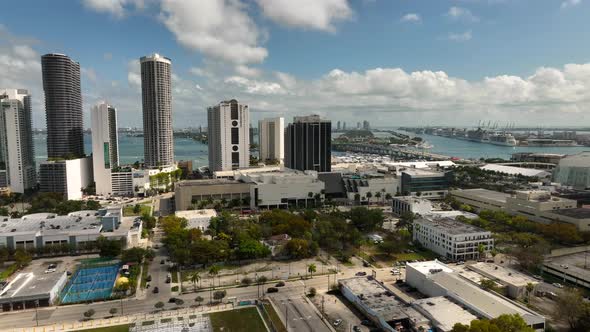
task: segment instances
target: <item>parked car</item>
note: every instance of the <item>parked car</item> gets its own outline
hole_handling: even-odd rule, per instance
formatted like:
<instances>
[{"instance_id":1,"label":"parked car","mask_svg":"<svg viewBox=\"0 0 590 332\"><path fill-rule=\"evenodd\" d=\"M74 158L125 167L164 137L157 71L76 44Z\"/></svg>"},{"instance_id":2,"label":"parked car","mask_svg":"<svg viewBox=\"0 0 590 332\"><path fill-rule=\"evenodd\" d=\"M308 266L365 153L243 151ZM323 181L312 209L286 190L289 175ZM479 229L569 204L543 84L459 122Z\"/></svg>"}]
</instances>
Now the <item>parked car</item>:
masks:
<instances>
[{"instance_id":1,"label":"parked car","mask_svg":"<svg viewBox=\"0 0 590 332\"><path fill-rule=\"evenodd\" d=\"M150 276L149 274L146 278L147 283L148 282L151 282L152 280L151 274Z\"/></svg>"},{"instance_id":2,"label":"parked car","mask_svg":"<svg viewBox=\"0 0 590 332\"><path fill-rule=\"evenodd\" d=\"M564 287L562 284L558 283L553 283L552 285L557 288L561 288L560 289Z\"/></svg>"},{"instance_id":3,"label":"parked car","mask_svg":"<svg viewBox=\"0 0 590 332\"><path fill-rule=\"evenodd\" d=\"M537 280L543 280L543 278L539 275L533 275L533 278Z\"/></svg>"},{"instance_id":4,"label":"parked car","mask_svg":"<svg viewBox=\"0 0 590 332\"><path fill-rule=\"evenodd\" d=\"M157 286L153 288L153 293L159 293L159 289Z\"/></svg>"},{"instance_id":5,"label":"parked car","mask_svg":"<svg viewBox=\"0 0 590 332\"><path fill-rule=\"evenodd\" d=\"M270 287L267 289L267 293L275 293L279 291L279 289L275 287Z\"/></svg>"},{"instance_id":6,"label":"parked car","mask_svg":"<svg viewBox=\"0 0 590 332\"><path fill-rule=\"evenodd\" d=\"M168 302L171 303L176 303L177 299L178 298L172 297L171 297Z\"/></svg>"},{"instance_id":7,"label":"parked car","mask_svg":"<svg viewBox=\"0 0 590 332\"><path fill-rule=\"evenodd\" d=\"M338 326L342 323L342 319L336 319L333 323L333 325L337 327Z\"/></svg>"},{"instance_id":8,"label":"parked car","mask_svg":"<svg viewBox=\"0 0 590 332\"><path fill-rule=\"evenodd\" d=\"M359 272L358 272L354 275L359 276L366 276L367 274L367 272L361 271Z\"/></svg>"},{"instance_id":9,"label":"parked car","mask_svg":"<svg viewBox=\"0 0 590 332\"><path fill-rule=\"evenodd\" d=\"M466 263L464 261L460 261L455 264L457 265L463 265Z\"/></svg>"},{"instance_id":10,"label":"parked car","mask_svg":"<svg viewBox=\"0 0 590 332\"><path fill-rule=\"evenodd\" d=\"M361 332L361 328L360 327L355 325L356 326L353 326L352 330L355 332Z\"/></svg>"},{"instance_id":11,"label":"parked car","mask_svg":"<svg viewBox=\"0 0 590 332\"><path fill-rule=\"evenodd\" d=\"M160 264L165 264L165 260L163 258L160 262Z\"/></svg>"},{"instance_id":12,"label":"parked car","mask_svg":"<svg viewBox=\"0 0 590 332\"><path fill-rule=\"evenodd\" d=\"M276 283L275 286L276 287L283 287L285 286L285 282L281 281L280 281Z\"/></svg>"}]
</instances>

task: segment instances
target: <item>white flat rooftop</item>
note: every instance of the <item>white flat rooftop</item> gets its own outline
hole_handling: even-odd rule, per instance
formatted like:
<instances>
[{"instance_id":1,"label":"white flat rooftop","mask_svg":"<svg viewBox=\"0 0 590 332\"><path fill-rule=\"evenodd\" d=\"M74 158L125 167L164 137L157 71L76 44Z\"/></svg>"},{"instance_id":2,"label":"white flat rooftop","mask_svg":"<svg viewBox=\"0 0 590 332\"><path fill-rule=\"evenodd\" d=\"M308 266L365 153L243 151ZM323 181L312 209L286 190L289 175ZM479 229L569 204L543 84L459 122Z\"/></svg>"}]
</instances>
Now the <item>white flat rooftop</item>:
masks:
<instances>
[{"instance_id":1,"label":"white flat rooftop","mask_svg":"<svg viewBox=\"0 0 590 332\"><path fill-rule=\"evenodd\" d=\"M454 270L442 263L437 260L433 260L435 261L418 262L414 263L407 263L407 264L421 273L425 275L432 275L431 271L435 271L442 272L452 273Z\"/></svg>"},{"instance_id":2,"label":"white flat rooftop","mask_svg":"<svg viewBox=\"0 0 590 332\"><path fill-rule=\"evenodd\" d=\"M420 299L412 302L412 305L420 312L426 315L434 324L437 328L445 332L450 331L457 322L468 326L472 320L478 319L479 318L457 304L444 297L432 297L430 298Z\"/></svg>"},{"instance_id":3,"label":"white flat rooftop","mask_svg":"<svg viewBox=\"0 0 590 332\"><path fill-rule=\"evenodd\" d=\"M528 276L513 269L505 267L492 263L478 262L478 263L467 265L466 267L476 272L485 275L483 276L489 275L491 278L496 279L501 282L519 287L525 286L529 283L536 284L539 282L533 278Z\"/></svg>"}]
</instances>

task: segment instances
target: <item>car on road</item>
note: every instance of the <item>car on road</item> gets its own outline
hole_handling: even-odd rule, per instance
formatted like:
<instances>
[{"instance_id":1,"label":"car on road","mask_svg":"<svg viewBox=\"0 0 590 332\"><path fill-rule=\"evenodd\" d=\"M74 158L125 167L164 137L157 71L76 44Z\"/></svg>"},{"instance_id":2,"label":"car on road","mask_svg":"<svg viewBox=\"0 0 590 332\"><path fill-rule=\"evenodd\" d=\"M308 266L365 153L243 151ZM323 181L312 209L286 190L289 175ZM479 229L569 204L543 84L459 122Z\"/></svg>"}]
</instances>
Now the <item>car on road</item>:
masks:
<instances>
[{"instance_id":1,"label":"car on road","mask_svg":"<svg viewBox=\"0 0 590 332\"><path fill-rule=\"evenodd\" d=\"M365 319L361 321L361 325L367 326L371 327L369 326L373 326L373 322L367 319Z\"/></svg>"},{"instance_id":2,"label":"car on road","mask_svg":"<svg viewBox=\"0 0 590 332\"><path fill-rule=\"evenodd\" d=\"M395 268L393 268L392 270L391 268L391 273L394 275L400 275L401 273L399 269Z\"/></svg>"},{"instance_id":3,"label":"car on road","mask_svg":"<svg viewBox=\"0 0 590 332\"><path fill-rule=\"evenodd\" d=\"M455 264L457 265L463 265L466 263L464 261L460 261Z\"/></svg>"},{"instance_id":4,"label":"car on road","mask_svg":"<svg viewBox=\"0 0 590 332\"><path fill-rule=\"evenodd\" d=\"M366 276L367 274L367 272L363 271L359 271L361 272L358 272L354 275L359 276Z\"/></svg>"},{"instance_id":5,"label":"car on road","mask_svg":"<svg viewBox=\"0 0 590 332\"><path fill-rule=\"evenodd\" d=\"M356 326L353 326L352 330L355 332L361 332L361 328L360 327L355 325Z\"/></svg>"},{"instance_id":6,"label":"car on road","mask_svg":"<svg viewBox=\"0 0 590 332\"><path fill-rule=\"evenodd\" d=\"M342 319L336 319L333 323L333 325L337 327L338 326L342 323Z\"/></svg>"},{"instance_id":7,"label":"car on road","mask_svg":"<svg viewBox=\"0 0 590 332\"><path fill-rule=\"evenodd\" d=\"M157 286L153 288L153 293L159 293L159 289Z\"/></svg>"},{"instance_id":8,"label":"car on road","mask_svg":"<svg viewBox=\"0 0 590 332\"><path fill-rule=\"evenodd\" d=\"M539 275L533 275L533 278L537 280L543 280L543 278Z\"/></svg>"},{"instance_id":9,"label":"car on road","mask_svg":"<svg viewBox=\"0 0 590 332\"><path fill-rule=\"evenodd\" d=\"M558 283L553 283L552 285L557 288L561 288L560 289L564 287L562 284Z\"/></svg>"},{"instance_id":10,"label":"car on road","mask_svg":"<svg viewBox=\"0 0 590 332\"><path fill-rule=\"evenodd\" d=\"M160 262L160 264L165 264L165 260L163 258Z\"/></svg>"},{"instance_id":11,"label":"car on road","mask_svg":"<svg viewBox=\"0 0 590 332\"><path fill-rule=\"evenodd\" d=\"M152 280L151 274L150 276L149 274L146 278L147 283L148 282L151 282Z\"/></svg>"},{"instance_id":12,"label":"car on road","mask_svg":"<svg viewBox=\"0 0 590 332\"><path fill-rule=\"evenodd\" d=\"M171 303L176 303L177 299L178 298L172 297L171 297L168 302Z\"/></svg>"},{"instance_id":13,"label":"car on road","mask_svg":"<svg viewBox=\"0 0 590 332\"><path fill-rule=\"evenodd\" d=\"M285 282L281 281L280 281L276 283L275 286L276 287L283 287L285 286Z\"/></svg>"},{"instance_id":14,"label":"car on road","mask_svg":"<svg viewBox=\"0 0 590 332\"><path fill-rule=\"evenodd\" d=\"M270 287L267 289L267 293L275 293L279 291L279 289L275 287Z\"/></svg>"}]
</instances>

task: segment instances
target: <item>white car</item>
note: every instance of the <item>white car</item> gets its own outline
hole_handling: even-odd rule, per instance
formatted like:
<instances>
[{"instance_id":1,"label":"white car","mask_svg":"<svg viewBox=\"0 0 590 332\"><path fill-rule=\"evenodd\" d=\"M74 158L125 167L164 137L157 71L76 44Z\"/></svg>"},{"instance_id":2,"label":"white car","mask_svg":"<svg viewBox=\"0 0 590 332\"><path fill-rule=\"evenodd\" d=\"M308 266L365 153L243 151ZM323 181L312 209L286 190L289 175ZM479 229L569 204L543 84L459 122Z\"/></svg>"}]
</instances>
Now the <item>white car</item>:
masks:
<instances>
[{"instance_id":1,"label":"white car","mask_svg":"<svg viewBox=\"0 0 590 332\"><path fill-rule=\"evenodd\" d=\"M56 272L56 269L54 268L50 268L46 270L45 269L45 273L51 273Z\"/></svg>"},{"instance_id":2,"label":"white car","mask_svg":"<svg viewBox=\"0 0 590 332\"><path fill-rule=\"evenodd\" d=\"M391 269L391 273L394 275L398 275L401 274L400 270L398 269Z\"/></svg>"},{"instance_id":3,"label":"white car","mask_svg":"<svg viewBox=\"0 0 590 332\"><path fill-rule=\"evenodd\" d=\"M342 319L336 319L333 323L334 326L338 326L342 323Z\"/></svg>"},{"instance_id":4,"label":"white car","mask_svg":"<svg viewBox=\"0 0 590 332\"><path fill-rule=\"evenodd\" d=\"M562 284L558 283L553 283L552 285L557 288L561 288L560 289L564 287Z\"/></svg>"}]
</instances>

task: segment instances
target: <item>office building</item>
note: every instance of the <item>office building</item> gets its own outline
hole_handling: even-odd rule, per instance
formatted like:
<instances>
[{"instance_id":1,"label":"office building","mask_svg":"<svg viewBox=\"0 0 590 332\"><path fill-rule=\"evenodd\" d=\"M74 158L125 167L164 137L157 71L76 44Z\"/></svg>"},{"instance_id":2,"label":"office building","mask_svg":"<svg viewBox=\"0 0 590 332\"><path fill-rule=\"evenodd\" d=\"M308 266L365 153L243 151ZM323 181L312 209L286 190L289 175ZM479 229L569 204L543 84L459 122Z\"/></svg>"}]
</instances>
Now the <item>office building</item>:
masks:
<instances>
[{"instance_id":1,"label":"office building","mask_svg":"<svg viewBox=\"0 0 590 332\"><path fill-rule=\"evenodd\" d=\"M368 121L366 120L364 120L362 125L364 130L370 130L370 125Z\"/></svg>"},{"instance_id":2,"label":"office building","mask_svg":"<svg viewBox=\"0 0 590 332\"><path fill-rule=\"evenodd\" d=\"M480 318L489 319L493 319L505 314L511 315L516 314L520 315L528 325L538 332L545 331L545 318L541 315L530 309L524 305L483 289L479 285L479 280L473 281L463 275L462 271L456 271L450 267L435 260L433 261L410 263L406 264L406 283L427 297L444 297L458 304L462 307Z\"/></svg>"},{"instance_id":3,"label":"office building","mask_svg":"<svg viewBox=\"0 0 590 332\"><path fill-rule=\"evenodd\" d=\"M202 230L200 231L204 232L209 229L210 222L212 218L217 217L217 212L213 209L202 209L198 210L186 210L176 211L175 214L177 217L187 219L187 228L192 229L192 228Z\"/></svg>"},{"instance_id":4,"label":"office building","mask_svg":"<svg viewBox=\"0 0 590 332\"><path fill-rule=\"evenodd\" d=\"M156 168L170 166L174 165L173 134L172 126L171 85L171 60L156 53L149 56L140 57L141 71L143 118L144 142L144 161L147 168Z\"/></svg>"},{"instance_id":5,"label":"office building","mask_svg":"<svg viewBox=\"0 0 590 332\"><path fill-rule=\"evenodd\" d=\"M285 166L292 169L303 170L314 170L320 172L331 172L331 121L322 119L317 115L307 116L295 117L293 123L289 124L285 131Z\"/></svg>"},{"instance_id":6,"label":"office building","mask_svg":"<svg viewBox=\"0 0 590 332\"><path fill-rule=\"evenodd\" d=\"M482 258L494 248L494 242L491 232L482 229L478 227L463 223L452 218L427 215L416 219L414 223L413 240L418 242L423 246L448 259L456 261L462 261ZM483 249L483 253L478 252L481 245Z\"/></svg>"},{"instance_id":7,"label":"office building","mask_svg":"<svg viewBox=\"0 0 590 332\"><path fill-rule=\"evenodd\" d=\"M454 302L448 297L439 296L415 300L411 302L412 307L430 320L431 324L435 329L430 331L443 332L450 332L453 330L453 326L458 323L469 326L472 321L478 319L478 317L458 304Z\"/></svg>"},{"instance_id":8,"label":"office building","mask_svg":"<svg viewBox=\"0 0 590 332\"><path fill-rule=\"evenodd\" d=\"M0 308L5 312L27 309L34 309L38 307L46 307L54 304L58 302L60 292L68 279L66 271L58 271L51 273L44 273L42 266L34 269L37 271L22 273L17 273L0 291Z\"/></svg>"},{"instance_id":9,"label":"office building","mask_svg":"<svg viewBox=\"0 0 590 332\"><path fill-rule=\"evenodd\" d=\"M574 155L567 156L560 160L554 174L554 181L560 183L565 186L570 186L576 189L590 189L590 151L587 151Z\"/></svg>"},{"instance_id":10,"label":"office building","mask_svg":"<svg viewBox=\"0 0 590 332\"><path fill-rule=\"evenodd\" d=\"M345 130L346 130L346 122L343 122L343 124L342 129Z\"/></svg>"},{"instance_id":11,"label":"office building","mask_svg":"<svg viewBox=\"0 0 590 332\"><path fill-rule=\"evenodd\" d=\"M322 193L325 187L324 183L318 179L318 174L314 171L303 171L283 170L285 171L265 172L261 173L249 172L237 172L235 180L250 184L250 206L252 209L257 208L269 209L276 208L286 208L292 206L298 206L302 207L311 206L315 203L319 203L323 198Z\"/></svg>"},{"instance_id":12,"label":"office building","mask_svg":"<svg viewBox=\"0 0 590 332\"><path fill-rule=\"evenodd\" d=\"M68 56L61 54L46 54L41 57L43 85L45 96L46 119L47 129L47 153L49 159L61 158L68 159L79 158L85 156L83 140L83 121L82 100L80 78L80 64L72 60Z\"/></svg>"},{"instance_id":13,"label":"office building","mask_svg":"<svg viewBox=\"0 0 590 332\"><path fill-rule=\"evenodd\" d=\"M92 107L91 113L93 164L93 172L96 185L96 195L107 196L113 194L111 176L111 169L116 169L119 165L118 134L117 131L117 112L115 108L104 102Z\"/></svg>"},{"instance_id":14,"label":"office building","mask_svg":"<svg viewBox=\"0 0 590 332\"><path fill-rule=\"evenodd\" d=\"M259 121L259 141L260 161L274 161L282 165L284 161L284 118L279 117L277 118L267 118Z\"/></svg>"},{"instance_id":15,"label":"office building","mask_svg":"<svg viewBox=\"0 0 590 332\"><path fill-rule=\"evenodd\" d=\"M36 172L33 141L32 136L31 101L31 97L27 90L19 89L0 89L0 187L7 187L11 192L22 193L36 186Z\"/></svg>"},{"instance_id":16,"label":"office building","mask_svg":"<svg viewBox=\"0 0 590 332\"><path fill-rule=\"evenodd\" d=\"M337 131L340 131L341 129L341 121L337 121Z\"/></svg>"},{"instance_id":17,"label":"office building","mask_svg":"<svg viewBox=\"0 0 590 332\"><path fill-rule=\"evenodd\" d=\"M83 193L82 189L88 187L92 182L92 157L64 160L54 160L41 162L39 172L40 192L51 192L63 194L66 200L78 200L83 197Z\"/></svg>"},{"instance_id":18,"label":"office building","mask_svg":"<svg viewBox=\"0 0 590 332\"><path fill-rule=\"evenodd\" d=\"M452 176L452 171L440 171L429 168L407 168L405 169L400 169L402 184L402 194L408 196L420 196L432 199L441 199L445 197L448 191Z\"/></svg>"},{"instance_id":19,"label":"office building","mask_svg":"<svg viewBox=\"0 0 590 332\"><path fill-rule=\"evenodd\" d=\"M207 108L208 122L208 145L209 167L210 172L219 171L224 171L241 168L245 168L249 166L250 159L249 110L248 105L240 104L237 100L233 99L228 101L223 101L218 105Z\"/></svg>"},{"instance_id":20,"label":"office building","mask_svg":"<svg viewBox=\"0 0 590 332\"><path fill-rule=\"evenodd\" d=\"M182 210L188 210L197 205L199 201L211 199L214 200L220 200L224 199L229 201L236 199L243 203L250 204L250 184L239 181L228 179L205 179L203 180L190 180L180 181L176 183L174 188L175 192L175 206L177 211Z\"/></svg>"},{"instance_id":21,"label":"office building","mask_svg":"<svg viewBox=\"0 0 590 332\"><path fill-rule=\"evenodd\" d=\"M482 279L488 279L497 283L506 288L507 295L514 299L521 299L527 296L529 292L527 289L528 284L533 286L532 294L534 292L536 287L539 283L539 281L527 275L516 270L499 264L483 262L472 263L464 266L468 269L482 276Z\"/></svg>"},{"instance_id":22,"label":"office building","mask_svg":"<svg viewBox=\"0 0 590 332\"><path fill-rule=\"evenodd\" d=\"M586 208L578 208L575 200L554 196L552 196L550 192L542 190L516 191L513 195L484 189L452 190L450 193L456 200L464 204L467 204L480 211L483 210L504 211L513 215L520 215L525 217L531 221L547 224L555 222L574 224L579 231L590 231L590 209Z\"/></svg>"}]
</instances>

